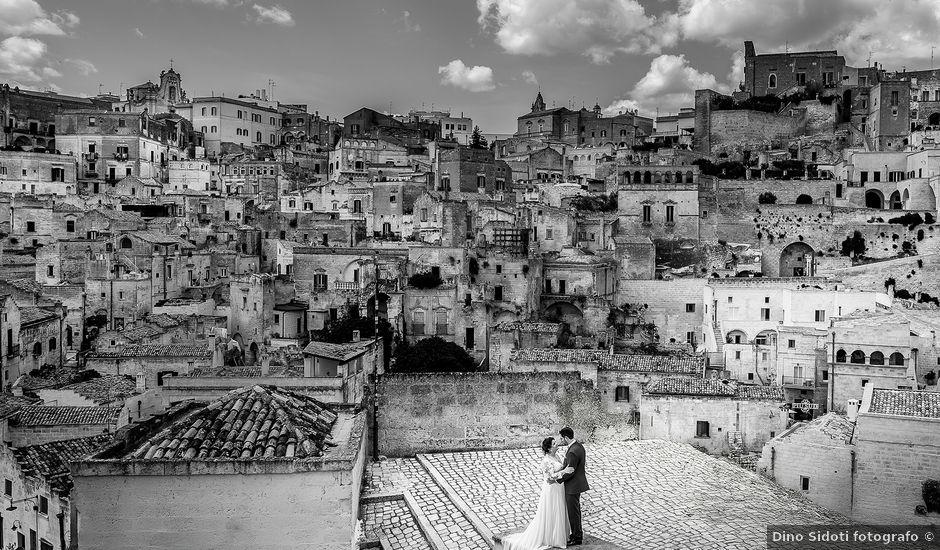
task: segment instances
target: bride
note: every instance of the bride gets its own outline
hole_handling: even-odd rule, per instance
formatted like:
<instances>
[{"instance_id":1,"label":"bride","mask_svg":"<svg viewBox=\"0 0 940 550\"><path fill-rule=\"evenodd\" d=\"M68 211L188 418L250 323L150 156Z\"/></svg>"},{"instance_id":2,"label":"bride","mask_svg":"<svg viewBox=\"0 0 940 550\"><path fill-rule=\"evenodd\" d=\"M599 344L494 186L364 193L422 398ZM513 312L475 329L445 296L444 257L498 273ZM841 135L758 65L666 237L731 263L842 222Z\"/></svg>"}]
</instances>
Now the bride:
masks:
<instances>
[{"instance_id":1,"label":"bride","mask_svg":"<svg viewBox=\"0 0 940 550\"><path fill-rule=\"evenodd\" d=\"M553 481L556 475L563 472L563 463L556 455L558 445L551 436L542 441L541 448L543 455L540 465L540 473L543 481L535 517L523 532L507 536L502 541L503 550L540 550L553 547L566 548L566 542L570 531L567 514L564 484Z\"/></svg>"}]
</instances>

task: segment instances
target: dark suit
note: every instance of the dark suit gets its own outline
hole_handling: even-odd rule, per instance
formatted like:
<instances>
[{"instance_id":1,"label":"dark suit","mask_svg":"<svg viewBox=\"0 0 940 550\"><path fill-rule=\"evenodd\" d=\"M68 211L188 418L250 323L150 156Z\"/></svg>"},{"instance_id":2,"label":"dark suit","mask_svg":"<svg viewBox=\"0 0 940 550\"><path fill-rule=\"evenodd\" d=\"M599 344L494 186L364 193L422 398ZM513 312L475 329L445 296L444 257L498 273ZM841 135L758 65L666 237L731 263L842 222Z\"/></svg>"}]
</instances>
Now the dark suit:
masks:
<instances>
[{"instance_id":1,"label":"dark suit","mask_svg":"<svg viewBox=\"0 0 940 550\"><path fill-rule=\"evenodd\" d=\"M588 491L589 487L585 474L586 456L584 447L580 442L576 441L569 446L565 456L564 467L574 467L574 472L560 476L559 481L565 484L566 504L572 539L580 542L583 537L580 499L581 493Z\"/></svg>"}]
</instances>

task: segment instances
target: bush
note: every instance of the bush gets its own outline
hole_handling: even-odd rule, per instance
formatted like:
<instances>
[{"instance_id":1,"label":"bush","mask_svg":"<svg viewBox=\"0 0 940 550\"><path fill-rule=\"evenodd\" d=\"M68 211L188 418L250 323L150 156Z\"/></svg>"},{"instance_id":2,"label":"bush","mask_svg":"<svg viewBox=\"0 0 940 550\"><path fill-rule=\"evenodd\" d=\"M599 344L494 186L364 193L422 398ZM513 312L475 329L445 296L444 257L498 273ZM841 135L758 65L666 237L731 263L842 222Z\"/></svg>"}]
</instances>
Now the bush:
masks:
<instances>
[{"instance_id":1,"label":"bush","mask_svg":"<svg viewBox=\"0 0 940 550\"><path fill-rule=\"evenodd\" d=\"M912 229L918 225L924 223L924 220L919 213L911 212L900 216L888 219L888 223L893 224L901 224L909 226Z\"/></svg>"},{"instance_id":2,"label":"bush","mask_svg":"<svg viewBox=\"0 0 940 550\"><path fill-rule=\"evenodd\" d=\"M574 197L571 202L571 207L579 211L586 212L612 212L617 211L618 206L617 193L613 192L609 195L604 194L600 195L585 195Z\"/></svg>"},{"instance_id":3,"label":"bush","mask_svg":"<svg viewBox=\"0 0 940 550\"><path fill-rule=\"evenodd\" d=\"M922 496L928 512L940 512L940 481L931 479L924 481L922 488Z\"/></svg>"},{"instance_id":4,"label":"bush","mask_svg":"<svg viewBox=\"0 0 940 550\"><path fill-rule=\"evenodd\" d=\"M431 337L420 341L413 345L401 345L397 351L393 371L403 373L444 372L473 372L477 370L475 361L464 349L455 343L446 341L438 337Z\"/></svg>"},{"instance_id":5,"label":"bush","mask_svg":"<svg viewBox=\"0 0 940 550\"><path fill-rule=\"evenodd\" d=\"M443 284L443 280L438 275L433 272L420 272L414 274L408 278L408 285L415 288L422 289L429 289L436 288Z\"/></svg>"},{"instance_id":6,"label":"bush","mask_svg":"<svg viewBox=\"0 0 940 550\"><path fill-rule=\"evenodd\" d=\"M858 257L863 256L867 248L865 239L857 230L851 237L847 237L842 243L841 248L841 255L845 256Z\"/></svg>"},{"instance_id":7,"label":"bush","mask_svg":"<svg viewBox=\"0 0 940 550\"><path fill-rule=\"evenodd\" d=\"M767 191L760 194L758 198L758 204L775 204L777 200L776 195L771 192Z\"/></svg>"}]
</instances>

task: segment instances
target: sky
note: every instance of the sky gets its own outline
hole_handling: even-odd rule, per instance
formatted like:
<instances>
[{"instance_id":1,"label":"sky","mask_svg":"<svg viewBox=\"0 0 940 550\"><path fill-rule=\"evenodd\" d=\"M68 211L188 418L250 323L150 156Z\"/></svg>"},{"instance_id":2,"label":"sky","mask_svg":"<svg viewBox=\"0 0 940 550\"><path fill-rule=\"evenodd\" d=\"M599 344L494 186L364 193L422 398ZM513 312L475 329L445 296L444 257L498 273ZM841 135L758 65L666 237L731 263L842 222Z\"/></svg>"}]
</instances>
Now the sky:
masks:
<instances>
[{"instance_id":1,"label":"sky","mask_svg":"<svg viewBox=\"0 0 940 550\"><path fill-rule=\"evenodd\" d=\"M394 114L433 107L472 117L486 134L513 132L516 117L527 112L539 87L548 106L591 107L597 102L607 113L636 109L646 116L671 113L691 104L694 88L732 91L743 78L743 40L753 40L758 52L837 48L851 66L867 66L870 58L890 69L931 69L931 45L940 60L940 0L257 0L0 0L0 82L76 95L117 92L158 77L173 62L188 96L248 94L267 87L280 102L307 104L310 111L339 118L363 106Z\"/></svg>"}]
</instances>

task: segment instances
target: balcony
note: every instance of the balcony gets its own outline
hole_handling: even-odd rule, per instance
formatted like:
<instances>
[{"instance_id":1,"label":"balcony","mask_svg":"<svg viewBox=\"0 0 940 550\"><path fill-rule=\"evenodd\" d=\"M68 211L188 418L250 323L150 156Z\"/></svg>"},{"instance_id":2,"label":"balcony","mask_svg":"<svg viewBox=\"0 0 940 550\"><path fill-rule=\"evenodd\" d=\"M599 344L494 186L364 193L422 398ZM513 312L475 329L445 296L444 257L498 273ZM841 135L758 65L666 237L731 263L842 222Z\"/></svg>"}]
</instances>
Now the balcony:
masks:
<instances>
[{"instance_id":1,"label":"balcony","mask_svg":"<svg viewBox=\"0 0 940 550\"><path fill-rule=\"evenodd\" d=\"M334 286L335 290L342 291L355 291L360 289L360 283L356 281L346 282L348 281L335 281Z\"/></svg>"},{"instance_id":2,"label":"balcony","mask_svg":"<svg viewBox=\"0 0 940 550\"><path fill-rule=\"evenodd\" d=\"M126 153L115 153L113 156L115 160L120 161L124 161L128 160L128 154Z\"/></svg>"},{"instance_id":3,"label":"balcony","mask_svg":"<svg viewBox=\"0 0 940 550\"><path fill-rule=\"evenodd\" d=\"M827 384L824 382L818 384L814 378L810 378L787 376L782 376L782 386L790 388L799 388L804 389L809 388L813 388Z\"/></svg>"},{"instance_id":4,"label":"balcony","mask_svg":"<svg viewBox=\"0 0 940 550\"><path fill-rule=\"evenodd\" d=\"M85 160L90 162L93 161L97 161L99 157L98 153L94 152L92 153L85 153L83 156Z\"/></svg>"}]
</instances>

